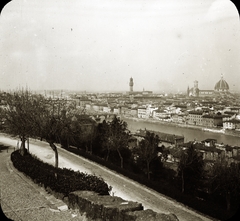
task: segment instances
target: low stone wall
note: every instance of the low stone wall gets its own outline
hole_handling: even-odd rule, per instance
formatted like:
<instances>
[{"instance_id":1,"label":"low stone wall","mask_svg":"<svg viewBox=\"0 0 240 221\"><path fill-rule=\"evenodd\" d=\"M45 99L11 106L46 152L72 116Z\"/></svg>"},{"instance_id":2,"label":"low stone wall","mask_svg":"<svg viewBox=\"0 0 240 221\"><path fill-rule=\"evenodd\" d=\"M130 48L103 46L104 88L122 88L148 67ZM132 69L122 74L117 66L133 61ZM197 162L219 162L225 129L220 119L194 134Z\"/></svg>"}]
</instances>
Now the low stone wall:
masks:
<instances>
[{"instance_id":1,"label":"low stone wall","mask_svg":"<svg viewBox=\"0 0 240 221\"><path fill-rule=\"evenodd\" d=\"M98 195L97 193L89 191L76 191L68 194L68 199L64 199L65 203L72 209L79 209L80 213L85 213L89 220L104 221L145 221L143 220L152 221L178 221L178 218L173 214L165 214L157 213L151 210L142 210L144 209L141 203L123 200L122 198L114 196L106 196Z\"/></svg>"},{"instance_id":2,"label":"low stone wall","mask_svg":"<svg viewBox=\"0 0 240 221\"><path fill-rule=\"evenodd\" d=\"M130 219L125 219L128 221L132 220L137 221L178 221L178 219L176 215L171 213L169 214L157 213L152 210L148 209L146 210L130 212L126 213L132 218Z\"/></svg>"}]
</instances>

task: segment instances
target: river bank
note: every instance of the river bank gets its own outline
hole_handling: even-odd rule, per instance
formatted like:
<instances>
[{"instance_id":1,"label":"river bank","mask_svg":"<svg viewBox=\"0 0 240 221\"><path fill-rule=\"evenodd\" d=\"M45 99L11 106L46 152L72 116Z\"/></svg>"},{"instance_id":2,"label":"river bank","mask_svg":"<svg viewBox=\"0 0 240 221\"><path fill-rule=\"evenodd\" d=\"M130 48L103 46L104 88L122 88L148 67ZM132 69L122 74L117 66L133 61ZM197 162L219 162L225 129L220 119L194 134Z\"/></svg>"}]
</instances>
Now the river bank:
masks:
<instances>
[{"instance_id":1,"label":"river bank","mask_svg":"<svg viewBox=\"0 0 240 221\"><path fill-rule=\"evenodd\" d=\"M139 121L151 123L167 125L175 127L181 127L194 129L199 130L203 130L204 128L200 126L194 125L184 124L180 124L173 122L164 121L158 120L151 118L146 119L142 118L129 117L123 116L125 117L121 117L122 120L127 119L139 122Z\"/></svg>"},{"instance_id":2,"label":"river bank","mask_svg":"<svg viewBox=\"0 0 240 221\"><path fill-rule=\"evenodd\" d=\"M126 119L132 120L138 122L145 122L159 124L167 125L175 127L184 127L198 130L202 130L202 127L195 125L179 124L173 122L163 121L158 120L151 118L146 119L142 118L130 117L125 116L120 118L123 120L128 120Z\"/></svg>"},{"instance_id":3,"label":"river bank","mask_svg":"<svg viewBox=\"0 0 240 221\"><path fill-rule=\"evenodd\" d=\"M171 134L175 134L182 135L186 137L189 137L188 140L190 140L195 137L200 139L204 139L204 137L211 138L216 138L221 141L219 142L223 142L226 144L233 145L239 145L240 143L240 131L226 130L221 129L223 128L208 128L200 126L184 124L178 124L178 123L162 121L154 119L143 119L131 117L122 116L121 119L127 122L129 127L130 131L134 132L139 129L143 129L145 128L149 129L162 130L163 133L165 129L167 133L169 130ZM224 142L227 140L222 138L224 137L228 137L228 143ZM234 140L234 142L229 142L229 140ZM191 133L190 138L189 136L190 132ZM168 128L172 128L171 130Z\"/></svg>"}]
</instances>

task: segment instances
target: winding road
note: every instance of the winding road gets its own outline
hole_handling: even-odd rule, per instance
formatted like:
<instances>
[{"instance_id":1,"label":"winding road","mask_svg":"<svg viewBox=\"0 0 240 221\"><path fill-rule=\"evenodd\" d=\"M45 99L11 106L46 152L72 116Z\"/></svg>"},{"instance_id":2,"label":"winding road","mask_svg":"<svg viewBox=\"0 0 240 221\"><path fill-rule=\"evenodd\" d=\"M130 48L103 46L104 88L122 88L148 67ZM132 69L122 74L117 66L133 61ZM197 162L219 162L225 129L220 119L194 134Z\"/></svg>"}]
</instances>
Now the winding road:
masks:
<instances>
[{"instance_id":1,"label":"winding road","mask_svg":"<svg viewBox=\"0 0 240 221\"><path fill-rule=\"evenodd\" d=\"M151 209L156 212L163 213L173 213L177 216L179 220L184 221L205 221L216 220L193 210L173 200L168 198L161 194L121 175L117 174L117 173L84 158L71 153L61 148L58 148L59 156L59 167L63 167L72 169L77 171L84 172L102 177L112 188L111 194L122 198L126 200L140 202L144 207L144 209ZM29 151L36 156L42 160L53 165L54 165L54 153L51 149L47 143L41 141L35 140L30 140L30 146ZM16 147L17 145L17 139L12 138L3 134L0 134L0 143Z\"/></svg>"}]
</instances>

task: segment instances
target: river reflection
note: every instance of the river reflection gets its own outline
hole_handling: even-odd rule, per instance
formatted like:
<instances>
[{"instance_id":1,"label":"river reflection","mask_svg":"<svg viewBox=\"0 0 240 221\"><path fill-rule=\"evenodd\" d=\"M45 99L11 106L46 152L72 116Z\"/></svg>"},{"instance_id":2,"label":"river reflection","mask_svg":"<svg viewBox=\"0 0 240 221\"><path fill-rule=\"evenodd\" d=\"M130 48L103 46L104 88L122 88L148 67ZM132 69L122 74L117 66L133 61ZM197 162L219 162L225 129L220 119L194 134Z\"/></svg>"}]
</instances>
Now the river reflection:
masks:
<instances>
[{"instance_id":1,"label":"river reflection","mask_svg":"<svg viewBox=\"0 0 240 221\"><path fill-rule=\"evenodd\" d=\"M234 146L240 146L240 137L228 135L220 133L216 133L194 129L187 128L181 127L175 127L177 126L163 124L150 122L131 120L133 119L124 119L126 118L122 119L128 123L128 129L134 132L135 131L139 129L146 129L158 131L160 132L172 134L184 136L184 141L186 142L195 140L200 141L204 140L208 138L212 138L217 140L217 143L221 143L228 144Z\"/></svg>"}]
</instances>

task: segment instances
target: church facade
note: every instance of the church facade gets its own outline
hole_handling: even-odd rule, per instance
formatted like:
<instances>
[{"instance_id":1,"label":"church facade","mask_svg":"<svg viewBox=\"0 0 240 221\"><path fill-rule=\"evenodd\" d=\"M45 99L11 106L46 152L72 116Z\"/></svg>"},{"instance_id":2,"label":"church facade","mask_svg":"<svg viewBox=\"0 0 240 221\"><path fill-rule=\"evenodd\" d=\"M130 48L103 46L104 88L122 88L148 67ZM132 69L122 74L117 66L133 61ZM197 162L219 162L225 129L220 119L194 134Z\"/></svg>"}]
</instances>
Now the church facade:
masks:
<instances>
[{"instance_id":1,"label":"church facade","mask_svg":"<svg viewBox=\"0 0 240 221\"><path fill-rule=\"evenodd\" d=\"M229 86L227 82L221 76L221 78L215 85L214 90L200 90L198 87L198 81L195 80L194 82L194 86L191 89L187 88L187 96L192 97L199 97L212 96L218 93L228 93L229 91Z\"/></svg>"}]
</instances>

